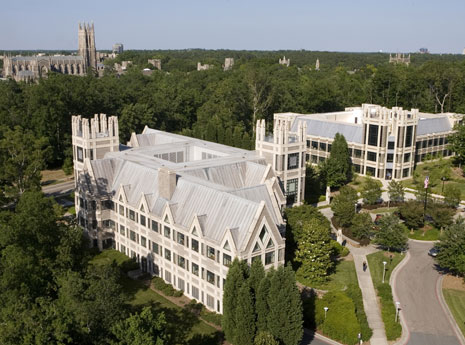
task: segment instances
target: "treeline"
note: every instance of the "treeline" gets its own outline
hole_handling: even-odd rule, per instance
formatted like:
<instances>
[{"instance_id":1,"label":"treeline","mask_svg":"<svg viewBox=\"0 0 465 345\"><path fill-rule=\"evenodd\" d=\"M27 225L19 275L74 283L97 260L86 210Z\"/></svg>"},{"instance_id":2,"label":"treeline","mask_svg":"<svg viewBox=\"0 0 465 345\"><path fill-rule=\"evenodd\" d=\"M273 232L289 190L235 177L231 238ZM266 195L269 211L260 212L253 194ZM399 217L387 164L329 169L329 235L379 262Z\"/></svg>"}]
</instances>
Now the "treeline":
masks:
<instances>
[{"instance_id":1,"label":"treeline","mask_svg":"<svg viewBox=\"0 0 465 345\"><path fill-rule=\"evenodd\" d=\"M140 73L148 57L156 57L153 52L128 51L117 59L131 59L135 61L126 74L117 77L110 69L102 79L91 76L81 77L53 74L37 83L26 84L10 81L0 82L0 124L11 129L18 126L32 131L37 138L45 137L53 150L46 163L52 167L61 166L66 158L71 158L71 115L78 114L88 117L98 112L120 116L120 135L122 144L127 141L132 131L140 132L145 126L183 134L249 149L254 147L253 126L257 119L266 119L270 130L272 126L273 114L277 112L299 112L303 113L335 111L364 103L373 103L391 107L418 108L422 111L433 112L465 112L465 61L455 61L456 55L449 58L431 55L433 60L409 67L379 62L367 65L361 54L326 53L335 61L331 66L320 57L321 71L297 66L297 61L289 67L279 65L276 60L281 52L246 52L238 57L233 70L225 72L220 68L224 56L236 56L223 51L186 50L159 52L162 62L163 71L154 71L151 76L144 76ZM218 62L218 68L198 72L182 64L192 65L198 60L208 63L208 57ZM364 64L354 72L354 65L349 61L355 55ZM305 54L314 52L295 52Z\"/></svg>"}]
</instances>

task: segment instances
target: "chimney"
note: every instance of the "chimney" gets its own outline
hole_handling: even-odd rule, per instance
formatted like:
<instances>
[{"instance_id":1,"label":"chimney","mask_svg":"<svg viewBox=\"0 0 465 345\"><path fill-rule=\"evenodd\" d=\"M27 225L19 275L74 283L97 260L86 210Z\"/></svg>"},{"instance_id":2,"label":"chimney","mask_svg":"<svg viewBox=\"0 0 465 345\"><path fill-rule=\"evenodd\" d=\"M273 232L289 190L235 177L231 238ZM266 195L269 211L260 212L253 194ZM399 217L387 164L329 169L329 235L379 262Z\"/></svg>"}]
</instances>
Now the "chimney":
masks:
<instances>
[{"instance_id":1,"label":"chimney","mask_svg":"<svg viewBox=\"0 0 465 345\"><path fill-rule=\"evenodd\" d=\"M176 187L176 172L172 171L165 167L162 167L158 169L158 184L159 196L168 200L170 200L173 194Z\"/></svg>"}]
</instances>

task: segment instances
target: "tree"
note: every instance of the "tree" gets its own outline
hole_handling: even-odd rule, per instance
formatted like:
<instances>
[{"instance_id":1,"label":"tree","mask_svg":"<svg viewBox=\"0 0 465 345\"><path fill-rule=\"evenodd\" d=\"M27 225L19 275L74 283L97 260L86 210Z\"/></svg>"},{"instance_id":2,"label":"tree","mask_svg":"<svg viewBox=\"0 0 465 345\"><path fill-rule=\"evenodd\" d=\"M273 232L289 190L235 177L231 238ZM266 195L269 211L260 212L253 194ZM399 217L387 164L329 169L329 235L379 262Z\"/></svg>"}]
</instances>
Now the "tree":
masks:
<instances>
[{"instance_id":1,"label":"tree","mask_svg":"<svg viewBox=\"0 0 465 345\"><path fill-rule=\"evenodd\" d=\"M270 333L266 332L259 332L255 338L253 344L256 345L279 345L279 342L275 340L275 339Z\"/></svg>"},{"instance_id":2,"label":"tree","mask_svg":"<svg viewBox=\"0 0 465 345\"><path fill-rule=\"evenodd\" d=\"M365 181L363 188L361 192L361 195L364 200L364 202L370 205L372 205L376 204L381 197L382 192L380 187L377 181L372 178L373 177L368 176Z\"/></svg>"},{"instance_id":3,"label":"tree","mask_svg":"<svg viewBox=\"0 0 465 345\"><path fill-rule=\"evenodd\" d=\"M423 226L424 219L423 210L423 204L417 201L412 200L406 202L399 208L400 218L404 221L407 228L412 229L417 229Z\"/></svg>"},{"instance_id":4,"label":"tree","mask_svg":"<svg viewBox=\"0 0 465 345\"><path fill-rule=\"evenodd\" d=\"M223 302L223 313L222 324L225 335L229 342L234 344L237 338L237 334L241 331L237 326L237 293L245 282L248 275L248 268L246 262L235 258L229 269L224 287Z\"/></svg>"},{"instance_id":5,"label":"tree","mask_svg":"<svg viewBox=\"0 0 465 345\"><path fill-rule=\"evenodd\" d=\"M272 276L270 282L270 289L268 299L269 310L268 327L268 331L273 335L276 340L285 345L297 345L302 338L303 332L303 320L302 303L299 290L296 285L294 272L290 266L280 266Z\"/></svg>"},{"instance_id":6,"label":"tree","mask_svg":"<svg viewBox=\"0 0 465 345\"><path fill-rule=\"evenodd\" d=\"M110 342L115 345L145 345L150 344L161 345L165 344L164 339L164 331L167 323L166 322L164 312L148 306L143 308L140 313L131 314L129 317L116 323L111 330L117 341Z\"/></svg>"},{"instance_id":7,"label":"tree","mask_svg":"<svg viewBox=\"0 0 465 345\"><path fill-rule=\"evenodd\" d=\"M256 329L254 303L249 281L246 281L240 288L238 292L237 300L236 319L236 323L237 331L234 344L237 345L247 345L252 344L255 337L255 333Z\"/></svg>"},{"instance_id":8,"label":"tree","mask_svg":"<svg viewBox=\"0 0 465 345\"><path fill-rule=\"evenodd\" d=\"M256 299L256 298L259 288L261 282L265 276L265 271L262 262L259 260L254 260L251 265L250 270L249 279L248 279L253 298Z\"/></svg>"},{"instance_id":9,"label":"tree","mask_svg":"<svg viewBox=\"0 0 465 345\"><path fill-rule=\"evenodd\" d=\"M45 168L45 162L50 152L47 146L47 139L44 138L36 139L31 131L25 130L19 126L13 130L7 129L4 133L3 137L0 141L0 185L2 192L0 198L5 198L9 201L17 201L22 194L27 190L40 190L41 170Z\"/></svg>"},{"instance_id":10,"label":"tree","mask_svg":"<svg viewBox=\"0 0 465 345\"><path fill-rule=\"evenodd\" d=\"M353 235L356 239L369 239L373 231L373 222L369 213L359 213L354 215L350 229Z\"/></svg>"},{"instance_id":11,"label":"tree","mask_svg":"<svg viewBox=\"0 0 465 345\"><path fill-rule=\"evenodd\" d=\"M324 175L326 178L326 182L328 186L337 188L342 186L350 181L352 172L351 167L351 160L347 143L345 138L341 133L336 133L331 148L330 156L325 162L323 166Z\"/></svg>"},{"instance_id":12,"label":"tree","mask_svg":"<svg viewBox=\"0 0 465 345\"><path fill-rule=\"evenodd\" d=\"M388 188L388 192L389 198L391 202L404 202L404 195L405 193L404 188L402 182L393 180L389 183Z\"/></svg>"},{"instance_id":13,"label":"tree","mask_svg":"<svg viewBox=\"0 0 465 345\"><path fill-rule=\"evenodd\" d=\"M317 219L311 219L304 223L302 239L298 243L298 248L295 260L301 263L301 265L296 273L303 278L312 282L320 282L326 280L329 272L333 267L334 265L331 259L332 251L332 247L330 233L330 229L322 224Z\"/></svg>"},{"instance_id":14,"label":"tree","mask_svg":"<svg viewBox=\"0 0 465 345\"><path fill-rule=\"evenodd\" d=\"M256 302L255 302L257 318L257 331L260 332L266 331L269 329L268 324L268 320L270 307L268 304L268 299L270 288L271 282L270 284L270 279L274 272L275 271L271 270L266 275L260 282L258 292L256 296Z\"/></svg>"},{"instance_id":15,"label":"tree","mask_svg":"<svg viewBox=\"0 0 465 345\"><path fill-rule=\"evenodd\" d=\"M455 223L446 228L437 245L439 250L436 259L441 267L447 269L456 274L463 276L465 273L465 224L463 218L458 218Z\"/></svg>"},{"instance_id":16,"label":"tree","mask_svg":"<svg viewBox=\"0 0 465 345\"><path fill-rule=\"evenodd\" d=\"M445 187L444 194L444 203L449 206L455 208L460 204L461 200L461 193L460 189L453 185L449 184L448 183Z\"/></svg>"},{"instance_id":17,"label":"tree","mask_svg":"<svg viewBox=\"0 0 465 345\"><path fill-rule=\"evenodd\" d=\"M444 204L433 203L429 205L427 212L431 217L436 228L445 228L453 223L453 218L455 211L449 207L445 206Z\"/></svg>"},{"instance_id":18,"label":"tree","mask_svg":"<svg viewBox=\"0 0 465 345\"><path fill-rule=\"evenodd\" d=\"M461 164L465 163L465 124L462 123L455 125L454 129L456 131L448 137L449 145L449 149L454 152L455 152L457 158Z\"/></svg>"},{"instance_id":19,"label":"tree","mask_svg":"<svg viewBox=\"0 0 465 345\"><path fill-rule=\"evenodd\" d=\"M397 216L391 214L383 216L379 221L378 228L375 234L375 242L383 247L387 248L390 252L391 249L398 250L403 250L406 248L408 239L405 233L406 229Z\"/></svg>"},{"instance_id":20,"label":"tree","mask_svg":"<svg viewBox=\"0 0 465 345\"><path fill-rule=\"evenodd\" d=\"M355 214L355 207L357 200L357 193L351 186L345 186L340 189L340 193L333 200L331 204L331 208L334 213L334 216L339 225L345 227L349 227Z\"/></svg>"}]
</instances>

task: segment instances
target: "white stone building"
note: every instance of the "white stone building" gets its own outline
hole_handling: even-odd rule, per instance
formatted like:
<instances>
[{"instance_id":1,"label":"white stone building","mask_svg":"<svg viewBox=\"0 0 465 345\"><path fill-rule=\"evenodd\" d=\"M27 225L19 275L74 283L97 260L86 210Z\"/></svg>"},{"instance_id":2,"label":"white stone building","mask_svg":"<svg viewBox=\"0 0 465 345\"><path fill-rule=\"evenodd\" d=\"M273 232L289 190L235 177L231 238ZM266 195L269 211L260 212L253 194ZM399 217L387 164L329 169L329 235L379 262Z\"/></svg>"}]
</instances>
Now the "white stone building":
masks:
<instances>
[{"instance_id":1,"label":"white stone building","mask_svg":"<svg viewBox=\"0 0 465 345\"><path fill-rule=\"evenodd\" d=\"M261 260L267 268L284 264L284 222L281 213L285 198L271 166L257 153L147 128L140 135L133 134L127 146L119 145L118 122L115 116L107 118L103 114L88 120L74 115L72 121L72 134L74 165L76 180L76 211L78 222L96 247L113 247L131 257L135 257L141 266L142 270L161 277L177 289L183 290L185 295L201 302L209 309L222 313L222 300L223 288L229 265L235 257L251 262L257 259Z\"/></svg>"}]
</instances>

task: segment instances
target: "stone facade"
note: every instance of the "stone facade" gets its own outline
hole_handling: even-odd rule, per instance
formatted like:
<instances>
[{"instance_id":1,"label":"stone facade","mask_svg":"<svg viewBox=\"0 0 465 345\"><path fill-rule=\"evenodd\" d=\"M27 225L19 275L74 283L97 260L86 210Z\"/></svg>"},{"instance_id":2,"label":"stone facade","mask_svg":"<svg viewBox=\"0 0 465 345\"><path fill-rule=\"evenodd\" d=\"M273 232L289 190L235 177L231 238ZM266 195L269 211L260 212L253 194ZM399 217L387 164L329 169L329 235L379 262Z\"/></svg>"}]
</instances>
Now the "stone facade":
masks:
<instances>
[{"instance_id":1,"label":"stone facade","mask_svg":"<svg viewBox=\"0 0 465 345\"><path fill-rule=\"evenodd\" d=\"M404 64L408 66L410 63L410 55L409 53L407 57L405 54L397 53L393 57L390 53L389 63L400 64Z\"/></svg>"},{"instance_id":2,"label":"stone facade","mask_svg":"<svg viewBox=\"0 0 465 345\"><path fill-rule=\"evenodd\" d=\"M123 53L124 49L124 47L122 43L115 43L112 48L112 53L115 54L119 54Z\"/></svg>"},{"instance_id":3,"label":"stone facade","mask_svg":"<svg viewBox=\"0 0 465 345\"><path fill-rule=\"evenodd\" d=\"M279 62L279 64L288 67L290 66L290 59L286 59L286 58L284 55L282 60L280 57Z\"/></svg>"},{"instance_id":4,"label":"stone facade","mask_svg":"<svg viewBox=\"0 0 465 345\"><path fill-rule=\"evenodd\" d=\"M225 58L225 61L223 66L223 70L226 71L227 71L232 69L234 65L234 58Z\"/></svg>"},{"instance_id":5,"label":"stone facade","mask_svg":"<svg viewBox=\"0 0 465 345\"><path fill-rule=\"evenodd\" d=\"M189 297L201 302L210 310L222 313L223 289L229 266L236 256L250 263L254 260L262 260L266 269L284 264L284 239L285 223L281 214L285 199L278 180L271 167L257 153L147 128L140 134L133 133L127 147L118 144L118 120L115 116L107 117L103 114L88 120L74 115L72 119L72 133L73 153L76 187L75 198L77 221L94 245L100 248L112 247L131 257L135 258L143 271L162 278Z\"/></svg>"},{"instance_id":6,"label":"stone facade","mask_svg":"<svg viewBox=\"0 0 465 345\"><path fill-rule=\"evenodd\" d=\"M85 75L90 67L97 71L97 58L95 46L94 25L81 25L79 22L78 37L79 42L78 49L78 55L60 56L61 55L51 56L45 56L40 54L36 56L5 56L4 61L3 76L12 78L18 81L29 81L45 77L49 71L60 73L74 75Z\"/></svg>"},{"instance_id":7,"label":"stone facade","mask_svg":"<svg viewBox=\"0 0 465 345\"><path fill-rule=\"evenodd\" d=\"M197 71L201 71L210 69L214 67L213 65L209 64L203 64L202 66L201 62L198 62L197 65Z\"/></svg>"},{"instance_id":8,"label":"stone facade","mask_svg":"<svg viewBox=\"0 0 465 345\"><path fill-rule=\"evenodd\" d=\"M163 69L161 67L161 59L150 59L149 58L148 63L153 65L153 66L159 70Z\"/></svg>"}]
</instances>

